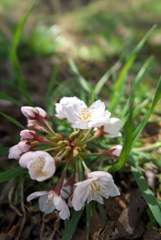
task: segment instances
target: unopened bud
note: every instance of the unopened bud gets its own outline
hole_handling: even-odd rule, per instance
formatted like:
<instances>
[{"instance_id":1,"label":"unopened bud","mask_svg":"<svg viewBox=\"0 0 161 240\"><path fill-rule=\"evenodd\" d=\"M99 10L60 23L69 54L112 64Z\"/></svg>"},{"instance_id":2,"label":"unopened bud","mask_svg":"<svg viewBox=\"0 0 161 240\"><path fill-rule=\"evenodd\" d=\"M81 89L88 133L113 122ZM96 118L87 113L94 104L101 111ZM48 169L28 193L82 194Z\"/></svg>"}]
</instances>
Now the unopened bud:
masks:
<instances>
[{"instance_id":1,"label":"unopened bud","mask_svg":"<svg viewBox=\"0 0 161 240\"><path fill-rule=\"evenodd\" d=\"M21 141L28 140L33 140L34 138L34 134L35 136L36 132L31 130L22 130L20 133Z\"/></svg>"},{"instance_id":2,"label":"unopened bud","mask_svg":"<svg viewBox=\"0 0 161 240\"><path fill-rule=\"evenodd\" d=\"M18 148L19 148L21 152L26 152L30 150L31 150L32 146L31 148L31 143L27 141L22 141L18 143Z\"/></svg>"},{"instance_id":3,"label":"unopened bud","mask_svg":"<svg viewBox=\"0 0 161 240\"><path fill-rule=\"evenodd\" d=\"M76 149L74 149L73 152L73 157L75 157L79 155L79 151Z\"/></svg>"},{"instance_id":4,"label":"unopened bud","mask_svg":"<svg viewBox=\"0 0 161 240\"><path fill-rule=\"evenodd\" d=\"M61 158L59 157L54 157L55 163L56 164L60 162L61 162Z\"/></svg>"},{"instance_id":5,"label":"unopened bud","mask_svg":"<svg viewBox=\"0 0 161 240\"><path fill-rule=\"evenodd\" d=\"M73 146L77 146L79 144L75 141L74 141L70 144Z\"/></svg>"},{"instance_id":6,"label":"unopened bud","mask_svg":"<svg viewBox=\"0 0 161 240\"><path fill-rule=\"evenodd\" d=\"M56 132L55 136L50 138L50 142L51 141L55 143L61 142L63 139L62 135L61 135L57 133Z\"/></svg>"},{"instance_id":7,"label":"unopened bud","mask_svg":"<svg viewBox=\"0 0 161 240\"><path fill-rule=\"evenodd\" d=\"M38 107L34 107L36 108L28 106L24 106L20 108L22 109L21 110L23 114L27 119L31 120L35 120L41 124L44 124L42 123L46 122L47 116L47 114L42 108Z\"/></svg>"},{"instance_id":8,"label":"unopened bud","mask_svg":"<svg viewBox=\"0 0 161 240\"><path fill-rule=\"evenodd\" d=\"M105 157L106 156L118 158L120 156L122 149L122 145L118 145L110 149L106 152L104 152Z\"/></svg>"},{"instance_id":9,"label":"unopened bud","mask_svg":"<svg viewBox=\"0 0 161 240\"><path fill-rule=\"evenodd\" d=\"M62 141L68 146L70 146L72 144L67 140Z\"/></svg>"},{"instance_id":10,"label":"unopened bud","mask_svg":"<svg viewBox=\"0 0 161 240\"><path fill-rule=\"evenodd\" d=\"M78 146L76 146L73 148L79 151L83 150Z\"/></svg>"},{"instance_id":11,"label":"unopened bud","mask_svg":"<svg viewBox=\"0 0 161 240\"><path fill-rule=\"evenodd\" d=\"M85 147L88 145L84 144L81 146L81 149L87 148Z\"/></svg>"},{"instance_id":12,"label":"unopened bud","mask_svg":"<svg viewBox=\"0 0 161 240\"><path fill-rule=\"evenodd\" d=\"M62 135L61 135L57 133L55 135L56 142L58 142L62 140L63 140L63 139Z\"/></svg>"},{"instance_id":13,"label":"unopened bud","mask_svg":"<svg viewBox=\"0 0 161 240\"><path fill-rule=\"evenodd\" d=\"M68 152L71 151L71 147L70 146L66 146L65 148L67 152L68 150Z\"/></svg>"},{"instance_id":14,"label":"unopened bud","mask_svg":"<svg viewBox=\"0 0 161 240\"><path fill-rule=\"evenodd\" d=\"M78 137L79 133L78 131L74 132L67 138L71 141L73 141Z\"/></svg>"},{"instance_id":15,"label":"unopened bud","mask_svg":"<svg viewBox=\"0 0 161 240\"><path fill-rule=\"evenodd\" d=\"M64 141L59 141L58 144L58 146L64 146L65 145Z\"/></svg>"}]
</instances>

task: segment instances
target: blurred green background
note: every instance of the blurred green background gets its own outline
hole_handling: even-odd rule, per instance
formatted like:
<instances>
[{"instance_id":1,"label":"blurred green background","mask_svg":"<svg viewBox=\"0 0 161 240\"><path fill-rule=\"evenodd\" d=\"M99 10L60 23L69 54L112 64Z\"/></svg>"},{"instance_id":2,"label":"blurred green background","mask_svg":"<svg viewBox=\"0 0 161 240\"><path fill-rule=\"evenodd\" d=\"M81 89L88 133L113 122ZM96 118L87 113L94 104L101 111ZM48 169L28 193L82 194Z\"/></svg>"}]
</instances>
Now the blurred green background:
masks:
<instances>
[{"instance_id":1,"label":"blurred green background","mask_svg":"<svg viewBox=\"0 0 161 240\"><path fill-rule=\"evenodd\" d=\"M8 49L12 42L15 30L17 25L27 9L33 5L35 6L25 25L18 49L18 54L24 76L29 86L30 91L35 99L34 91L42 95L56 65L60 65L59 81L70 79L69 66L67 60L69 56L73 58L79 66L80 71L86 79L94 85L106 71L118 61L122 65L129 54L139 41L155 23L157 26L156 30L146 43L132 69L129 78L133 78L147 58L152 54L155 58L149 70L147 71L146 80L151 86L155 85L159 78L161 71L160 65L161 57L161 0L128 0L124 1L118 0L113 1L107 0L70 0L42 0L36 1L30 0L26 1L14 0L0 0L0 62L1 90L13 95L14 96L12 89L15 83L9 59ZM38 81L41 85L37 86Z\"/></svg>"}]
</instances>

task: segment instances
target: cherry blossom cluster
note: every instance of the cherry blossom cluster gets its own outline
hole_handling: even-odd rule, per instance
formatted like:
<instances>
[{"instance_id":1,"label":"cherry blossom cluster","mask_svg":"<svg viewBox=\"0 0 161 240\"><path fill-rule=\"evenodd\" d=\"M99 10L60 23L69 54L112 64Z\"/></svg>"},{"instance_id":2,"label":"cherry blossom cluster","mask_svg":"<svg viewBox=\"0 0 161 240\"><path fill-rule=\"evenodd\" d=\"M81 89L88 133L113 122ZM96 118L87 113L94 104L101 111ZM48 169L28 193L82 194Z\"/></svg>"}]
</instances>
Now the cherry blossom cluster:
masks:
<instances>
[{"instance_id":1,"label":"cherry blossom cluster","mask_svg":"<svg viewBox=\"0 0 161 240\"><path fill-rule=\"evenodd\" d=\"M120 195L120 193L117 187L114 183L113 177L110 173L103 171L91 171L86 164L91 155L100 156L105 156L113 158L118 158L122 150L122 146L118 145L106 151L94 153L87 151L88 142L92 141L102 136L112 138L121 136L120 130L121 128L121 121L116 118L110 118L111 113L105 109L105 104L99 100L96 101L89 107L82 101L76 97L63 97L60 102L55 104L56 117L60 119L65 119L70 122L73 132L66 138L54 131L49 122L47 113L41 107L35 107L25 106L21 108L22 113L27 119L27 129L20 132L20 142L9 149L9 159L13 158L19 160L19 165L23 168L27 169L32 180L40 182L44 181L52 177L55 173L57 164L62 164L62 174L58 181L53 189L31 193L27 198L27 202L39 196L39 207L42 212L49 213L58 210L60 218L64 220L70 217L70 213L69 208L74 208L75 211L82 209L86 201L89 202L93 200L103 204L103 199ZM80 163L84 169L83 177L80 168ZM42 145L44 150L40 150Z\"/></svg>"}]
</instances>

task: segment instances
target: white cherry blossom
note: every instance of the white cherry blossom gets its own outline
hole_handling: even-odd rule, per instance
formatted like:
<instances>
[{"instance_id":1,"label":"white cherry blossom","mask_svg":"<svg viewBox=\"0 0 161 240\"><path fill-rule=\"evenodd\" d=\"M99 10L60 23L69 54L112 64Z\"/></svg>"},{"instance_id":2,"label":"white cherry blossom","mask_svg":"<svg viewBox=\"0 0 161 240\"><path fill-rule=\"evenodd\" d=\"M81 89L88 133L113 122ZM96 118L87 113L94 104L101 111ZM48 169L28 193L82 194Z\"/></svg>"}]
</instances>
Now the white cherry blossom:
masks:
<instances>
[{"instance_id":1,"label":"white cherry blossom","mask_svg":"<svg viewBox=\"0 0 161 240\"><path fill-rule=\"evenodd\" d=\"M66 117L64 112L64 108L69 105L71 104L75 104L73 105L77 104L83 107L86 107L85 103L76 97L75 96L73 97L63 97L60 101L60 102L55 104L56 116L57 117L60 119L65 119Z\"/></svg>"},{"instance_id":2,"label":"white cherry blossom","mask_svg":"<svg viewBox=\"0 0 161 240\"><path fill-rule=\"evenodd\" d=\"M46 152L42 151L31 151L22 155L22 156L19 161L20 166L24 168L28 168L31 179L33 179L41 182L51 177L52 177L55 172L56 168L55 165L55 161L53 157Z\"/></svg>"},{"instance_id":3,"label":"white cherry blossom","mask_svg":"<svg viewBox=\"0 0 161 240\"><path fill-rule=\"evenodd\" d=\"M104 196L107 200L109 197L110 196L116 196L120 195L120 193L116 185L115 185L111 174L108 173L103 171L94 171L96 172L91 172L87 174L87 180L82 181L75 184L76 187L74 191L72 202L72 204L75 210L78 211L84 206L84 202L87 200L89 202L93 200L97 201L102 204L103 204L103 198Z\"/></svg>"},{"instance_id":4,"label":"white cherry blossom","mask_svg":"<svg viewBox=\"0 0 161 240\"><path fill-rule=\"evenodd\" d=\"M72 123L72 127L74 128L83 129L88 129L96 127L99 127L108 124L110 121L109 116L110 118L111 113L107 110L105 110L105 104L99 100L98 100L95 102L88 108L84 102L82 101L84 103L80 103L76 101L75 102L73 98L73 101L67 104L64 104L63 107L63 112L67 120L68 120Z\"/></svg>"},{"instance_id":5,"label":"white cherry blossom","mask_svg":"<svg viewBox=\"0 0 161 240\"><path fill-rule=\"evenodd\" d=\"M104 125L103 131L103 135L106 137L111 138L122 136L123 135L119 132L122 126L121 124L121 120L117 118L110 118L110 122Z\"/></svg>"},{"instance_id":6,"label":"white cherry blossom","mask_svg":"<svg viewBox=\"0 0 161 240\"><path fill-rule=\"evenodd\" d=\"M35 192L31 194L27 197L27 201L31 201L33 199L37 197L39 197L39 207L41 211L46 213L47 214L48 214L54 211L54 210L58 210L59 211L59 215L61 219L65 220L65 219L69 218L70 214L69 209L66 203L62 197L52 190L48 191L45 191Z\"/></svg>"}]
</instances>

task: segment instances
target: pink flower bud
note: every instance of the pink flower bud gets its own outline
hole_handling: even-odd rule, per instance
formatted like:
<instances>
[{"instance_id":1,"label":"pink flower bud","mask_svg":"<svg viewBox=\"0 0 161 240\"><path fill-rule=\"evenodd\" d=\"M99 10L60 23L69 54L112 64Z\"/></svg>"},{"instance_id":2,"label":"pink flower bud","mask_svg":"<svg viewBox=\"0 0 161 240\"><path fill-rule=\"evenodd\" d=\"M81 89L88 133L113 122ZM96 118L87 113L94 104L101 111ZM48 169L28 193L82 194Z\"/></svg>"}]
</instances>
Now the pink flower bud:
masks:
<instances>
[{"instance_id":1,"label":"pink flower bud","mask_svg":"<svg viewBox=\"0 0 161 240\"><path fill-rule=\"evenodd\" d=\"M18 147L20 150L20 151L24 153L30 150L32 149L30 148L32 148L30 143L26 141L22 141L18 143Z\"/></svg>"},{"instance_id":2,"label":"pink flower bud","mask_svg":"<svg viewBox=\"0 0 161 240\"><path fill-rule=\"evenodd\" d=\"M106 156L118 158L120 156L122 149L122 145L118 145L110 149L106 152L104 152L105 157Z\"/></svg>"},{"instance_id":3,"label":"pink flower bud","mask_svg":"<svg viewBox=\"0 0 161 240\"><path fill-rule=\"evenodd\" d=\"M46 138L38 135L35 131L29 130L24 130L20 132L21 140L22 141L26 140L27 141L35 141L43 143L50 143Z\"/></svg>"},{"instance_id":4,"label":"pink flower bud","mask_svg":"<svg viewBox=\"0 0 161 240\"><path fill-rule=\"evenodd\" d=\"M26 140L34 140L34 135L35 137L36 132L31 130L23 130L20 132L21 140L21 141Z\"/></svg>"},{"instance_id":5,"label":"pink flower bud","mask_svg":"<svg viewBox=\"0 0 161 240\"><path fill-rule=\"evenodd\" d=\"M35 120L41 124L42 124L46 121L47 117L47 113L41 108L40 107L36 107L24 106L25 107L21 107L21 110L23 114L27 119L31 120Z\"/></svg>"},{"instance_id":6,"label":"pink flower bud","mask_svg":"<svg viewBox=\"0 0 161 240\"><path fill-rule=\"evenodd\" d=\"M37 117L39 113L38 112L35 108L28 106L23 106L25 107L21 107L21 110L24 116L27 118L32 120L36 118L36 115Z\"/></svg>"},{"instance_id":7,"label":"pink flower bud","mask_svg":"<svg viewBox=\"0 0 161 240\"><path fill-rule=\"evenodd\" d=\"M121 146L123 145L118 145L114 147L110 150L114 150L113 151L112 153L117 157L119 157L121 153L123 147Z\"/></svg>"},{"instance_id":8,"label":"pink flower bud","mask_svg":"<svg viewBox=\"0 0 161 240\"><path fill-rule=\"evenodd\" d=\"M8 158L11 159L13 158L14 159L20 160L19 159L22 154L22 152L19 148L18 145L15 145L13 146L9 149L9 154Z\"/></svg>"},{"instance_id":9,"label":"pink flower bud","mask_svg":"<svg viewBox=\"0 0 161 240\"><path fill-rule=\"evenodd\" d=\"M43 109L39 107L35 107L35 108L38 112L39 115L44 118L47 119L47 114Z\"/></svg>"},{"instance_id":10,"label":"pink flower bud","mask_svg":"<svg viewBox=\"0 0 161 240\"><path fill-rule=\"evenodd\" d=\"M35 125L36 126L40 126L36 124L38 123L34 120L32 120L28 119L27 124L28 129L29 128L33 128L36 129Z\"/></svg>"}]
</instances>

